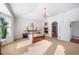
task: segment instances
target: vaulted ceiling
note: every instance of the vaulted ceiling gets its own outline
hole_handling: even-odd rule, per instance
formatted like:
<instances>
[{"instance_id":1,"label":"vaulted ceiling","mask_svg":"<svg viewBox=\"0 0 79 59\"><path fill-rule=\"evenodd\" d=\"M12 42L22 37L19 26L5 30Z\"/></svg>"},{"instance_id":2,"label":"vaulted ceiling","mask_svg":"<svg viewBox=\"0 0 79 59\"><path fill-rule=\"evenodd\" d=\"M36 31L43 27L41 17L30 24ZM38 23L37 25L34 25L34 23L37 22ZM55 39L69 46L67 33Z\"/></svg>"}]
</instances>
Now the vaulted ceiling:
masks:
<instances>
[{"instance_id":1,"label":"vaulted ceiling","mask_svg":"<svg viewBox=\"0 0 79 59\"><path fill-rule=\"evenodd\" d=\"M43 9L46 8L47 8L47 12L49 17L52 16L57 15L57 14L66 12L76 8L79 8L79 4L77 3L11 3L9 4L10 6L12 11L16 17L25 17L33 19L42 17L43 13Z\"/></svg>"}]
</instances>

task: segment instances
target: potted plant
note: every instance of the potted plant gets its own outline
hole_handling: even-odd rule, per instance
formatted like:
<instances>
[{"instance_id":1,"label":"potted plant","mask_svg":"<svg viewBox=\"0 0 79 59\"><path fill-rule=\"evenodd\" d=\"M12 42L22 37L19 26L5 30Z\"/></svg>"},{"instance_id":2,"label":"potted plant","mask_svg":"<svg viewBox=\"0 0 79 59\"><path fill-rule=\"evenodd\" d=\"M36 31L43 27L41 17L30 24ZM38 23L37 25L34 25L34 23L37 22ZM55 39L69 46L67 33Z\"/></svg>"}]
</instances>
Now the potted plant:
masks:
<instances>
[{"instance_id":1,"label":"potted plant","mask_svg":"<svg viewBox=\"0 0 79 59\"><path fill-rule=\"evenodd\" d=\"M0 17L0 35L1 39L5 39L7 35L7 27L8 23L3 19L5 18Z\"/></svg>"}]
</instances>

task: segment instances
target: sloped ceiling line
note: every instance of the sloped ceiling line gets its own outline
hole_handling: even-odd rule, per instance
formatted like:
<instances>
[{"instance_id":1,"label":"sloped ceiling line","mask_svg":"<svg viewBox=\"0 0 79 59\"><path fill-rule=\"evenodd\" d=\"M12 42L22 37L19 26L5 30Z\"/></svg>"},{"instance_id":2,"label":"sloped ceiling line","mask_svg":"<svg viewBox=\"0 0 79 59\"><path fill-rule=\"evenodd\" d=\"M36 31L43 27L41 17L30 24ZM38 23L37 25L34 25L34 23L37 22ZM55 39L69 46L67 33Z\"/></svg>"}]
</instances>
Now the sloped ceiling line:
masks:
<instances>
[{"instance_id":1,"label":"sloped ceiling line","mask_svg":"<svg viewBox=\"0 0 79 59\"><path fill-rule=\"evenodd\" d=\"M11 7L8 3L5 3L6 8L7 7L13 18L16 18L16 16L15 16Z\"/></svg>"}]
</instances>

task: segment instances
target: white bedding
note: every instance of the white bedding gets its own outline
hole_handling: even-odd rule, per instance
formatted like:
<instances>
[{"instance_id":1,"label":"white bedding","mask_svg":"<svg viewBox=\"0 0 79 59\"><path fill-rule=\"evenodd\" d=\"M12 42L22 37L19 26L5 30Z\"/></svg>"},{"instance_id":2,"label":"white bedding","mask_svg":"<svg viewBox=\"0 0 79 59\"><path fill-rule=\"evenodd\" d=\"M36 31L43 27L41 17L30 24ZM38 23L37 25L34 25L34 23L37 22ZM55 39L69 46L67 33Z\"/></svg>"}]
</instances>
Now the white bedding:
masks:
<instances>
[{"instance_id":1,"label":"white bedding","mask_svg":"<svg viewBox=\"0 0 79 59\"><path fill-rule=\"evenodd\" d=\"M34 37L39 36L45 35L43 34L34 34Z\"/></svg>"}]
</instances>

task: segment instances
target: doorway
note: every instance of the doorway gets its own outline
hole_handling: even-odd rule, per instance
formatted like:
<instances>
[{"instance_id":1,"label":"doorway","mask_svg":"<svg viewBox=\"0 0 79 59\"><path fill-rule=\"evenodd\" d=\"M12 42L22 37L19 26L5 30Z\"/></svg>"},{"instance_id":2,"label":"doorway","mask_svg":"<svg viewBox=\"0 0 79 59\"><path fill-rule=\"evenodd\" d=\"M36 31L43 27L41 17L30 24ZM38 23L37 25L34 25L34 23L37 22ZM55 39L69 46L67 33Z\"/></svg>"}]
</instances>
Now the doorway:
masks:
<instances>
[{"instance_id":1,"label":"doorway","mask_svg":"<svg viewBox=\"0 0 79 59\"><path fill-rule=\"evenodd\" d=\"M79 21L74 21L70 23L71 34L71 38L70 42L78 43L79 45Z\"/></svg>"},{"instance_id":2,"label":"doorway","mask_svg":"<svg viewBox=\"0 0 79 59\"><path fill-rule=\"evenodd\" d=\"M57 38L58 32L57 34L57 29L58 25L57 22L53 22L52 25L52 37Z\"/></svg>"}]
</instances>

